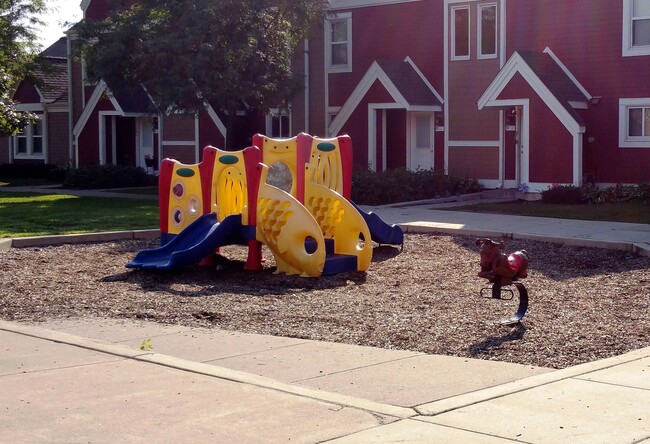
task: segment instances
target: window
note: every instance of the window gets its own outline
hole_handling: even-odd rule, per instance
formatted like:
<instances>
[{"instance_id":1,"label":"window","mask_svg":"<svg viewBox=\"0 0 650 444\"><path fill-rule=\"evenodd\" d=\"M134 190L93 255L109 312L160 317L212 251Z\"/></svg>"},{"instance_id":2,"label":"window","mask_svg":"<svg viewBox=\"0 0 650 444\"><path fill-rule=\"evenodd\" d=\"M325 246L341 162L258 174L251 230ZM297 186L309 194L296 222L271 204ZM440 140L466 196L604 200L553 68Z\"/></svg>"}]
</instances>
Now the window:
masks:
<instances>
[{"instance_id":1,"label":"window","mask_svg":"<svg viewBox=\"0 0 650 444\"><path fill-rule=\"evenodd\" d=\"M18 135L14 137L14 158L43 158L43 121L39 120L33 124L25 127Z\"/></svg>"},{"instance_id":2,"label":"window","mask_svg":"<svg viewBox=\"0 0 650 444\"><path fill-rule=\"evenodd\" d=\"M478 37L479 35L478 49L479 53L477 58L495 58L497 54L497 21L496 23L497 9L496 4L480 5L479 8L479 28Z\"/></svg>"},{"instance_id":3,"label":"window","mask_svg":"<svg viewBox=\"0 0 650 444\"><path fill-rule=\"evenodd\" d=\"M650 122L647 121L650 119L650 107L642 107L638 108L630 107L628 110L628 135L631 137L646 137L650 136Z\"/></svg>"},{"instance_id":4,"label":"window","mask_svg":"<svg viewBox=\"0 0 650 444\"><path fill-rule=\"evenodd\" d=\"M469 7L463 7L461 8L452 8L452 49L452 60L469 60L470 53L469 46L470 31L469 26L470 14Z\"/></svg>"},{"instance_id":5,"label":"window","mask_svg":"<svg viewBox=\"0 0 650 444\"><path fill-rule=\"evenodd\" d=\"M624 0L623 5L623 56L629 56L650 55L650 0Z\"/></svg>"},{"instance_id":6,"label":"window","mask_svg":"<svg viewBox=\"0 0 650 444\"><path fill-rule=\"evenodd\" d=\"M267 116L266 129L266 135L273 138L291 138L290 112L286 110L272 109Z\"/></svg>"},{"instance_id":7,"label":"window","mask_svg":"<svg viewBox=\"0 0 650 444\"><path fill-rule=\"evenodd\" d=\"M650 98L644 99L620 99L619 104L619 145L622 147L646 147L650 148Z\"/></svg>"},{"instance_id":8,"label":"window","mask_svg":"<svg viewBox=\"0 0 650 444\"><path fill-rule=\"evenodd\" d=\"M329 20L326 29L327 37L326 41L328 45L327 52L328 66L330 72L350 72L352 69L352 40L351 13L340 14Z\"/></svg>"}]
</instances>

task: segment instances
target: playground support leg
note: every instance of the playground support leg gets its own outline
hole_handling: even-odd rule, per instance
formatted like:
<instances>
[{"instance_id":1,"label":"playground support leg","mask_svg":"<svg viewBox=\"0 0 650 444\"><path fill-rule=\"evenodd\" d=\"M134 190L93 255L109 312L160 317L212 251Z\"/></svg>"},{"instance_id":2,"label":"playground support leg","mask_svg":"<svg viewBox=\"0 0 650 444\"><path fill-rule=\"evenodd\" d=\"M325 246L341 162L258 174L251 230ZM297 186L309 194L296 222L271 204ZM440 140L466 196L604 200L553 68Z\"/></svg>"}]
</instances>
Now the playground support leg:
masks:
<instances>
[{"instance_id":1,"label":"playground support leg","mask_svg":"<svg viewBox=\"0 0 650 444\"><path fill-rule=\"evenodd\" d=\"M262 270L262 245L259 241L255 240L248 240L248 255L246 263L244 269L248 271L257 271Z\"/></svg>"}]
</instances>

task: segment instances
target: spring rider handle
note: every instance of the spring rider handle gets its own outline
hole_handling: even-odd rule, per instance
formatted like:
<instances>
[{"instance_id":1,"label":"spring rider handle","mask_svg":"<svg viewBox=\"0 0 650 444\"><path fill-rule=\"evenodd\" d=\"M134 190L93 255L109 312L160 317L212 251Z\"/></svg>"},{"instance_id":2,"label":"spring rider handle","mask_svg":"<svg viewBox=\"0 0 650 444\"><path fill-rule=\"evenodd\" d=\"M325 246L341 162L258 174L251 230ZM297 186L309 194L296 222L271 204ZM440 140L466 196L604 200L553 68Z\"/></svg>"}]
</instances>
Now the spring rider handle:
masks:
<instances>
[{"instance_id":1,"label":"spring rider handle","mask_svg":"<svg viewBox=\"0 0 650 444\"><path fill-rule=\"evenodd\" d=\"M505 247L504 242L496 242L486 238L478 238L475 243L479 248L481 272L477 273L479 277L487 279L492 285L481 289L480 294L483 298L486 290L490 292L490 297L494 299L506 300L513 299L513 290L501 287L513 285L517 288L519 295L519 306L515 315L508 319L500 321L501 325L512 325L520 322L528 309L528 293L526 287L518 280L527 277L528 259L528 253L524 250L517 251L507 255L502 251ZM510 297L503 297L502 292L510 293Z\"/></svg>"}]
</instances>

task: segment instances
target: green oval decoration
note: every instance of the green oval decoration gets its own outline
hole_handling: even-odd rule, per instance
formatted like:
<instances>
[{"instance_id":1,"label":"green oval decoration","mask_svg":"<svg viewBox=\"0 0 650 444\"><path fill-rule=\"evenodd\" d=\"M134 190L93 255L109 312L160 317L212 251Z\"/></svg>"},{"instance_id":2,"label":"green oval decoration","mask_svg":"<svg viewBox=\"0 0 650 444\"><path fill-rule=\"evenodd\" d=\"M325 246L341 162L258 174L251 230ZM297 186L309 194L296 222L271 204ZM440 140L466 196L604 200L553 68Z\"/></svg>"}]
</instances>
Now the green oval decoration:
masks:
<instances>
[{"instance_id":1,"label":"green oval decoration","mask_svg":"<svg viewBox=\"0 0 650 444\"><path fill-rule=\"evenodd\" d=\"M176 172L176 174L182 177L191 177L195 175L195 171L191 169L187 168L179 168Z\"/></svg>"},{"instance_id":2,"label":"green oval decoration","mask_svg":"<svg viewBox=\"0 0 650 444\"><path fill-rule=\"evenodd\" d=\"M336 147L334 144L330 143L323 142L318 144L317 147L320 151L327 152L334 151Z\"/></svg>"},{"instance_id":3,"label":"green oval decoration","mask_svg":"<svg viewBox=\"0 0 650 444\"><path fill-rule=\"evenodd\" d=\"M231 155L224 155L219 158L219 162L223 164L229 165L236 164L239 160L237 156Z\"/></svg>"}]
</instances>

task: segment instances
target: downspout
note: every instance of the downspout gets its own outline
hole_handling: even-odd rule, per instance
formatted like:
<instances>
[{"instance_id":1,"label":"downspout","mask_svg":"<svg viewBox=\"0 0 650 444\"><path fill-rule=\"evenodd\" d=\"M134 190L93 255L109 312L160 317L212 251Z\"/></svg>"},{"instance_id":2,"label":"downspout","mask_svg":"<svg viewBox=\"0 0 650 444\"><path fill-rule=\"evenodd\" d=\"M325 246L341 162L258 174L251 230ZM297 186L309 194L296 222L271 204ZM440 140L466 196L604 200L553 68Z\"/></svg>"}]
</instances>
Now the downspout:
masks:
<instances>
[{"instance_id":1,"label":"downspout","mask_svg":"<svg viewBox=\"0 0 650 444\"><path fill-rule=\"evenodd\" d=\"M304 44L304 71L305 87L304 96L305 94L304 103L304 132L309 133L310 111L310 78L309 71L310 67L309 50L309 39L305 39Z\"/></svg>"},{"instance_id":2,"label":"downspout","mask_svg":"<svg viewBox=\"0 0 650 444\"><path fill-rule=\"evenodd\" d=\"M69 35L67 35L67 66L68 72L67 76L68 90L68 113L69 129L68 133L69 153L68 166L77 166L75 161L74 148L75 140L73 134L74 123L73 120L73 100L72 77L72 68L71 45L71 39Z\"/></svg>"},{"instance_id":3,"label":"downspout","mask_svg":"<svg viewBox=\"0 0 650 444\"><path fill-rule=\"evenodd\" d=\"M499 65L499 70L501 70L506 62L506 37L507 33L506 24L507 23L506 16L507 7L506 2L508 0L502 0L500 7L500 15L499 13L500 21L500 45L499 52L500 56ZM499 155L501 159L499 163L501 183L500 189L505 189L505 132L505 111L501 110L499 113L500 131L499 138L500 136L500 151Z\"/></svg>"}]
</instances>

